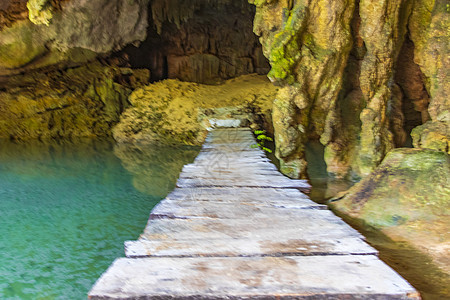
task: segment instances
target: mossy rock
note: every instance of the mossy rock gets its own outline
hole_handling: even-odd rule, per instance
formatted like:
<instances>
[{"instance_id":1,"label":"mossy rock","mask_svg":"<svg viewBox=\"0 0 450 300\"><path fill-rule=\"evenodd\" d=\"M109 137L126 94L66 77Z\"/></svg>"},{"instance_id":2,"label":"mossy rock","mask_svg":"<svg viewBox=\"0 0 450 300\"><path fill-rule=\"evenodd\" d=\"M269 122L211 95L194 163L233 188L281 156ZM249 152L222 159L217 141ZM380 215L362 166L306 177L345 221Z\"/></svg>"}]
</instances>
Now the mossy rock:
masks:
<instances>
[{"instance_id":1,"label":"mossy rock","mask_svg":"<svg viewBox=\"0 0 450 300\"><path fill-rule=\"evenodd\" d=\"M0 109L0 138L8 138L14 140L23 141L33 139L47 140L52 139L69 139L98 136L109 136L111 132L111 127L119 121L120 114L128 105L128 96L134 88L148 82L148 72L136 71L136 77L132 70L106 66L96 62L76 68L72 68L65 71L37 72L31 72L21 75L10 77L5 90L0 92L0 98L2 102Z\"/></svg>"},{"instance_id":2,"label":"mossy rock","mask_svg":"<svg viewBox=\"0 0 450 300\"><path fill-rule=\"evenodd\" d=\"M158 82L133 91L128 100L131 105L121 116L121 121L113 128L113 135L117 142L122 143L151 144L176 144L199 145L204 141L207 131L213 124L215 119L233 119L244 120L247 125L251 126L257 123L269 124L272 106L277 90L266 77L261 75L251 74L229 80L220 85L207 85L170 79ZM265 128L270 132L270 128Z\"/></svg>"},{"instance_id":3,"label":"mossy rock","mask_svg":"<svg viewBox=\"0 0 450 300\"><path fill-rule=\"evenodd\" d=\"M381 230L392 238L408 242L432 255L438 263L442 261L446 254L444 245L450 242L450 238L446 231L450 226L450 157L446 152L424 149L417 149L401 148L390 151L381 164L368 176L351 188L342 199L334 199L330 204L336 210L353 218L357 219L370 226Z\"/></svg>"},{"instance_id":4,"label":"mossy rock","mask_svg":"<svg viewBox=\"0 0 450 300\"><path fill-rule=\"evenodd\" d=\"M32 27L26 25L26 23L21 23L20 25L4 30L1 35L0 44L0 68L12 69L24 66L47 51L44 44L36 43L33 36Z\"/></svg>"}]
</instances>

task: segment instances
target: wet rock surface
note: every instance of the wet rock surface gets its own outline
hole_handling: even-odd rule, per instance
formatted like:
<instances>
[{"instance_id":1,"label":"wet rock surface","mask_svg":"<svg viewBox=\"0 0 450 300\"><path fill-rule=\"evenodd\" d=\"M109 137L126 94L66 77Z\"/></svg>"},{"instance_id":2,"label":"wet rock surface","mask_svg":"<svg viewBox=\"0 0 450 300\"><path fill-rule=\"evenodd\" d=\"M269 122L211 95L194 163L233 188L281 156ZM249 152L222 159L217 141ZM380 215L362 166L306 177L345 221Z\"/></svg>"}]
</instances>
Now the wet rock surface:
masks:
<instances>
[{"instance_id":1,"label":"wet rock surface","mask_svg":"<svg viewBox=\"0 0 450 300\"><path fill-rule=\"evenodd\" d=\"M450 274L448 262L450 238L446 230L450 225L450 188L450 158L445 152L422 149L397 149L390 152L379 167L348 191L343 198L331 203L333 208L354 218L361 220L366 224L379 229L394 240L399 241L405 241L431 257L444 271Z\"/></svg>"},{"instance_id":2,"label":"wet rock surface","mask_svg":"<svg viewBox=\"0 0 450 300\"><path fill-rule=\"evenodd\" d=\"M68 69L64 71L32 72L22 75L10 77L2 84L8 88L0 89L0 138L5 138L20 141L36 139L44 140L55 139L74 139L84 137L107 136L111 135L111 127L118 122L121 113L128 105L128 96L133 89L148 82L149 72L145 70L135 70L106 66L99 63L93 63L84 66Z\"/></svg>"}]
</instances>

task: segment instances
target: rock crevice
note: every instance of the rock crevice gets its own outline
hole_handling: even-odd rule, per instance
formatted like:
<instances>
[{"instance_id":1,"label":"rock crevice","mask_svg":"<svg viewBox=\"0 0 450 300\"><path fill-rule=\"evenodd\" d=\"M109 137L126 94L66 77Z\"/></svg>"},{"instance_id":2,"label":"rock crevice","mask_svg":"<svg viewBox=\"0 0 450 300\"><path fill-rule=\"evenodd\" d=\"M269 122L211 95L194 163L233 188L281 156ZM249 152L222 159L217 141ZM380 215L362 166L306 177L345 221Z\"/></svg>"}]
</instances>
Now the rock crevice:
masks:
<instances>
[{"instance_id":1,"label":"rock crevice","mask_svg":"<svg viewBox=\"0 0 450 300\"><path fill-rule=\"evenodd\" d=\"M274 105L274 123L278 157L281 161L281 170L290 177L302 177L306 176L305 144L310 140L319 140L325 147L324 158L327 164L328 173L336 177L356 178L369 174L392 148L411 144L411 130L414 145L448 152L449 132L448 128L449 98L443 96L448 84L448 53L449 35L448 8L440 1L427 0L403 1L343 0L330 2L318 0L288 1L284 0L266 1L249 0L257 7L254 30L260 37L264 52L271 65L269 78L281 87Z\"/></svg>"}]
</instances>

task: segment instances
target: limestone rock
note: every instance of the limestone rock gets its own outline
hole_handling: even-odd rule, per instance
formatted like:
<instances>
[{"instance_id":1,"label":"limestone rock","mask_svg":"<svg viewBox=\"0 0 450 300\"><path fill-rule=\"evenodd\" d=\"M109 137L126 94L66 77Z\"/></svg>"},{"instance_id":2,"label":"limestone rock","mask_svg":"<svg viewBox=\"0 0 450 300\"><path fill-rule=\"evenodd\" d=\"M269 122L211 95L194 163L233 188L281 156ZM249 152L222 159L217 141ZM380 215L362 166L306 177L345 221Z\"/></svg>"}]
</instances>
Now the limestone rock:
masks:
<instances>
[{"instance_id":1,"label":"limestone rock","mask_svg":"<svg viewBox=\"0 0 450 300\"><path fill-rule=\"evenodd\" d=\"M120 123L114 127L113 134L116 141L128 143L150 143L199 145L203 142L207 131L217 119L237 119L248 124L241 125L257 126L255 124L265 124L270 131L271 104L277 90L264 76L253 74L232 79L220 85L205 85L170 79L152 84L136 90L129 96L130 107L122 114Z\"/></svg>"},{"instance_id":2,"label":"limestone rock","mask_svg":"<svg viewBox=\"0 0 450 300\"><path fill-rule=\"evenodd\" d=\"M152 21L148 29L148 39L138 47L129 46L124 51L129 55L131 64L140 67L144 66L152 70L152 80L159 80L169 78L211 84L249 73L267 74L269 67L267 60L262 53L261 45L252 30L252 22L256 9L245 0L217 0L213 1L195 0L153 0L150 5Z\"/></svg>"},{"instance_id":3,"label":"limestone rock","mask_svg":"<svg viewBox=\"0 0 450 300\"><path fill-rule=\"evenodd\" d=\"M425 148L437 150L449 153L450 155L450 112L442 114L436 121L430 121L422 125L415 128L412 132L413 143L414 147L419 148Z\"/></svg>"},{"instance_id":4,"label":"limestone rock","mask_svg":"<svg viewBox=\"0 0 450 300\"><path fill-rule=\"evenodd\" d=\"M321 137L325 132L330 130L326 120L332 116L338 94L342 84L342 77L347 59L351 49L350 21L353 15L354 1L349 0L327 1L281 1L248 1L256 5L257 9L254 25L254 30L261 38L264 53L269 59L271 66L271 70L268 75L270 79L288 87L281 89L274 107L274 123L277 146L277 157L281 159L281 167L283 171L294 177L303 177L305 173L304 145L310 136ZM328 138L324 136L324 143L328 142Z\"/></svg>"},{"instance_id":5,"label":"limestone rock","mask_svg":"<svg viewBox=\"0 0 450 300\"><path fill-rule=\"evenodd\" d=\"M99 54L107 53L121 48L127 44L144 40L146 36L147 20L147 10L148 0L117 1L101 0L89 0L69 1L62 3L62 9L58 11L48 4L48 1L34 1L29 1L28 6L36 15L30 13L30 17L37 25L28 20L21 20L14 23L0 31L0 75L8 75L59 63L77 63L89 61Z\"/></svg>"},{"instance_id":6,"label":"limestone rock","mask_svg":"<svg viewBox=\"0 0 450 300\"><path fill-rule=\"evenodd\" d=\"M449 9L448 5L445 1L429 0L420 0L415 2L414 6L408 27L411 33L412 40L415 44L415 61L420 67L426 77L426 86L431 98L428 110L432 120L436 120L439 115L449 110L450 104L450 100L448 96L448 91L450 88L450 63L449 48L450 40L449 29L450 31Z\"/></svg>"},{"instance_id":7,"label":"limestone rock","mask_svg":"<svg viewBox=\"0 0 450 300\"><path fill-rule=\"evenodd\" d=\"M425 252L431 254L435 260L446 272L450 273L448 261L450 237L446 232L450 225L450 174L450 157L445 152L421 149L412 149L401 148L390 151L381 164L368 176L352 187L342 199L331 203L336 210L363 221L370 226L380 229L393 239L406 241Z\"/></svg>"},{"instance_id":8,"label":"limestone rock","mask_svg":"<svg viewBox=\"0 0 450 300\"><path fill-rule=\"evenodd\" d=\"M412 129L430 120L437 123L437 117L448 111L449 58L448 54L449 36L448 6L442 1L429 0L409 1L394 0L329 1L313 0L296 1L278 0L266 1L248 0L257 7L253 31L260 36L264 54L271 64L270 79L283 87L278 94L274 107L275 138L277 142L277 155L280 159L283 172L294 177L305 176L306 163L303 146L310 140L319 140L325 148L324 158L327 164L327 172L339 178L351 176L357 178L369 174L382 160L391 149L410 144L410 133Z\"/></svg>"},{"instance_id":9,"label":"limestone rock","mask_svg":"<svg viewBox=\"0 0 450 300\"><path fill-rule=\"evenodd\" d=\"M110 127L119 120L120 114L128 104L127 98L133 88L148 82L148 72L104 66L99 63L94 63L82 67L69 69L65 71L33 72L27 74L10 77L6 85L8 89L0 89L0 138L6 138L17 140L39 139L44 140L60 138L72 139L81 137L102 136L110 135Z\"/></svg>"}]
</instances>

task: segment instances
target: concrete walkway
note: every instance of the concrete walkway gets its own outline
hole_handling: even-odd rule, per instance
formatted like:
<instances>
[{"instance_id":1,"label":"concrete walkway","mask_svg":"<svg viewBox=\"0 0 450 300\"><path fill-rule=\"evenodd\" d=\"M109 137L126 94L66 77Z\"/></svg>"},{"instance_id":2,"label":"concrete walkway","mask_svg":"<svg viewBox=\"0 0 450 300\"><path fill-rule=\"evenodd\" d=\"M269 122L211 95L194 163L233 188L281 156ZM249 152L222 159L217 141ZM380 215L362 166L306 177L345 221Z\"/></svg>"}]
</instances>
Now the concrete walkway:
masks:
<instances>
[{"instance_id":1,"label":"concrete walkway","mask_svg":"<svg viewBox=\"0 0 450 300\"><path fill-rule=\"evenodd\" d=\"M312 201L300 191L306 191L311 187L304 180L291 180L280 174L261 150L249 147L256 142L249 129L217 129L210 132L201 152L193 163L185 166L177 183L177 188L152 210L148 224L138 241L129 241L125 243L126 258L118 258L100 278L89 293L90 299L420 299L419 294L408 283L377 257L377 251L364 242L364 237L323 206Z\"/></svg>"}]
</instances>

